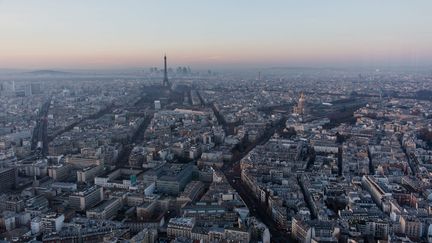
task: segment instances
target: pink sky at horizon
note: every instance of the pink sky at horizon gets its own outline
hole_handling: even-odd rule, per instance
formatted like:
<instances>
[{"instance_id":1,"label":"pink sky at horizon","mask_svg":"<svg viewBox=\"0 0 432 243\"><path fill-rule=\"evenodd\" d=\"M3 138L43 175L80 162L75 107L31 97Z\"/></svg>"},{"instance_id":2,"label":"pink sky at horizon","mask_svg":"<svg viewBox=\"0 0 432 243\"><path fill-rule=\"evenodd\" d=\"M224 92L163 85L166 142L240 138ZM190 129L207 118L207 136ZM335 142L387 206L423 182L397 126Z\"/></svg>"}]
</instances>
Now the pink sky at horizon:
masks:
<instances>
[{"instance_id":1,"label":"pink sky at horizon","mask_svg":"<svg viewBox=\"0 0 432 243\"><path fill-rule=\"evenodd\" d=\"M225 67L303 66L374 65L432 65L432 33L429 29L432 24L432 16L426 11L432 7L432 2L419 0L415 5L403 0L384 1L380 4L370 0L359 3L348 3L344 1L333 1L311 4L294 1L271 0L268 4L246 1L218 3L207 0L196 2L187 1L180 3L171 1L154 3L132 0L122 2L97 0L89 2L78 0L71 2L60 2L52 0L41 0L37 3L19 0L2 0L0 4L0 68L40 69L45 68L116 68L161 66L162 54L167 53L170 66L184 65L202 68Z\"/></svg>"}]
</instances>

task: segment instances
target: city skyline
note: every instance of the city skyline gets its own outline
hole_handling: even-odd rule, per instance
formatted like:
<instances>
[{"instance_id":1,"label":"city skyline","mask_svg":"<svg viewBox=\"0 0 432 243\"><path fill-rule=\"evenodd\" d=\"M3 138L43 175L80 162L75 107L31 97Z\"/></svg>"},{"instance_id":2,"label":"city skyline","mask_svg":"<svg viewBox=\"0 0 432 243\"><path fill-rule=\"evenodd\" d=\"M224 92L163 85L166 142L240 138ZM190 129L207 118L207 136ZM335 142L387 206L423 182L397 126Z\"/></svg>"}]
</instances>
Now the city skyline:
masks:
<instances>
[{"instance_id":1,"label":"city skyline","mask_svg":"<svg viewBox=\"0 0 432 243\"><path fill-rule=\"evenodd\" d=\"M0 242L52 243L58 242L149 243L204 243L227 242L250 243L389 243L432 242L432 61L431 0L295 1L291 0L149 1L130 0L54 1L0 0Z\"/></svg>"},{"instance_id":2,"label":"city skyline","mask_svg":"<svg viewBox=\"0 0 432 243\"><path fill-rule=\"evenodd\" d=\"M189 1L179 3L174 1L153 3L137 1L118 2L112 1L76 1L64 3L46 0L35 2L12 1L2 0L0 4L0 30L3 36L1 48L0 68L25 68L29 69L62 68L97 69L146 67L155 66L165 52L170 56L171 66L186 65L201 68L294 66L320 67L339 66L430 66L432 62L432 32L428 31L432 18L426 11L432 6L430 1L418 1L414 4L407 1L385 1L377 3L372 1L353 2L331 1L323 3L284 1L274 1L270 3L242 1L233 2Z\"/></svg>"}]
</instances>

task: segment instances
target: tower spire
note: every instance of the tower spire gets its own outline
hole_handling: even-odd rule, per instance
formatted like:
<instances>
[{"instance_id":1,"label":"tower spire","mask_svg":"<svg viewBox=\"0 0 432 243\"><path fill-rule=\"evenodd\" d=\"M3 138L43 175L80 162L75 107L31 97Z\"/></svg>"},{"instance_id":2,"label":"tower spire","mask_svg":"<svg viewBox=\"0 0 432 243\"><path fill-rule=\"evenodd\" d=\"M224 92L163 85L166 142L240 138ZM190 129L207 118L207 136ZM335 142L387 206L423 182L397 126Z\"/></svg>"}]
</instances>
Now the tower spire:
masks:
<instances>
[{"instance_id":1,"label":"tower spire","mask_svg":"<svg viewBox=\"0 0 432 243\"><path fill-rule=\"evenodd\" d=\"M164 58L164 73L163 86L167 86L165 87L169 86L169 84L167 72L167 58L165 53Z\"/></svg>"}]
</instances>

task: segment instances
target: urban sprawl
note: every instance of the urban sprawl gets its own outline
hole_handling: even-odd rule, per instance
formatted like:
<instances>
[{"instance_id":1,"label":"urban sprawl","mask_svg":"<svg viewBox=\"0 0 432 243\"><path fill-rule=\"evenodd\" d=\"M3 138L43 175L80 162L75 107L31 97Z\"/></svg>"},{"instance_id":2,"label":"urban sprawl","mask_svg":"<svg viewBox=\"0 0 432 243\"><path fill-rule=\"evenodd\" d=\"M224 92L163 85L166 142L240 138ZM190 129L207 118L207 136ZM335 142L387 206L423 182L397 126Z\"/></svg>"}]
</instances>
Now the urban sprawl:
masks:
<instances>
[{"instance_id":1,"label":"urban sprawl","mask_svg":"<svg viewBox=\"0 0 432 243\"><path fill-rule=\"evenodd\" d=\"M89 75L43 70L0 79L0 236L1 242L277 242L432 242L432 75L426 72L379 70L348 71L325 69L290 69L278 68L238 72L195 71L187 67L167 68L165 59L165 67L124 74Z\"/></svg>"}]
</instances>

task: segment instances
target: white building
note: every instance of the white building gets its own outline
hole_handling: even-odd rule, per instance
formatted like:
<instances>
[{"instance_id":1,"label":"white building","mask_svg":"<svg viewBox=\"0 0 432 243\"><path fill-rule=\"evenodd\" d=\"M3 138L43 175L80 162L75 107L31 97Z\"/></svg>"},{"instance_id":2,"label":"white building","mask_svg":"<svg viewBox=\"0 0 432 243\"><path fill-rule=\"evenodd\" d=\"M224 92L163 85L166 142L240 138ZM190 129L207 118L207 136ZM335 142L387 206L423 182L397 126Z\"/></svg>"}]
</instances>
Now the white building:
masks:
<instances>
[{"instance_id":1,"label":"white building","mask_svg":"<svg viewBox=\"0 0 432 243\"><path fill-rule=\"evenodd\" d=\"M154 106L155 110L160 110L161 108L161 104L160 100L155 100L154 102Z\"/></svg>"}]
</instances>

